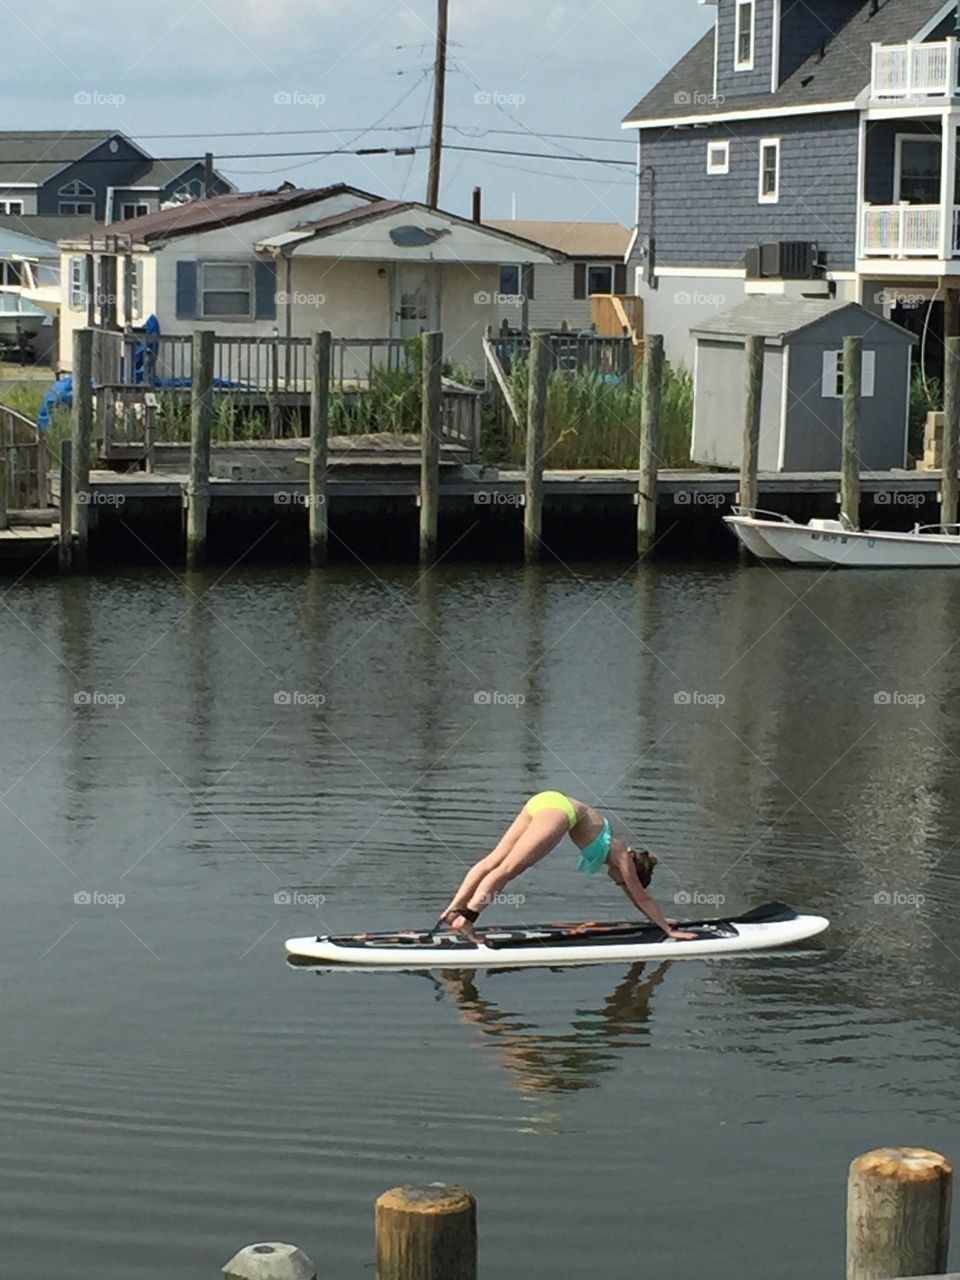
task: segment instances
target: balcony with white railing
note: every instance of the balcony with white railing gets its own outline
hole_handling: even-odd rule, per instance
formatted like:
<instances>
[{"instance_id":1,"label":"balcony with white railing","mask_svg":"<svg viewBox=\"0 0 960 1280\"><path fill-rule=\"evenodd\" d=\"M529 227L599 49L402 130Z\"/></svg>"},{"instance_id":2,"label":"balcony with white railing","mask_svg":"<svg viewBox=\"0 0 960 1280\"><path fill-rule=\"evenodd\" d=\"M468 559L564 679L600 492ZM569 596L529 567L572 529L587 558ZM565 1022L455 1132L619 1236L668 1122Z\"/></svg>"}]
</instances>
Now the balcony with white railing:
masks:
<instances>
[{"instance_id":1,"label":"balcony with white railing","mask_svg":"<svg viewBox=\"0 0 960 1280\"><path fill-rule=\"evenodd\" d=\"M960 43L955 37L937 42L911 42L895 45L874 44L872 54L872 99L877 104L944 102L960 97Z\"/></svg>"},{"instance_id":2,"label":"balcony with white railing","mask_svg":"<svg viewBox=\"0 0 960 1280\"><path fill-rule=\"evenodd\" d=\"M942 206L900 203L893 205L864 205L863 210L861 236L861 257L890 260L960 258L960 205L946 210L946 223ZM944 238L947 231L950 238Z\"/></svg>"}]
</instances>

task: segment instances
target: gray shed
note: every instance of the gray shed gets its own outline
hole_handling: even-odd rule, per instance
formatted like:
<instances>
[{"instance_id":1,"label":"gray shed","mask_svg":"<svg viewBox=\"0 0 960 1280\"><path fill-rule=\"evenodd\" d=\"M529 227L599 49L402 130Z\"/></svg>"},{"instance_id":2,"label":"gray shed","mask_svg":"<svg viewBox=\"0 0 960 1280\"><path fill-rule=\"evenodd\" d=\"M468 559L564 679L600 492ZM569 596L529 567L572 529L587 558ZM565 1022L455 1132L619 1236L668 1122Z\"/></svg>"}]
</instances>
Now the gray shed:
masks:
<instances>
[{"instance_id":1,"label":"gray shed","mask_svg":"<svg viewBox=\"0 0 960 1280\"><path fill-rule=\"evenodd\" d=\"M763 337L765 348L759 470L772 472L836 471L841 468L843 341L846 336L863 337L864 349L860 451L863 470L886 470L906 465L913 334L857 304L814 299L793 299L758 295L690 330L696 341L694 419L691 454L697 464L734 469L740 467L745 406L745 343L748 336Z\"/></svg>"}]
</instances>

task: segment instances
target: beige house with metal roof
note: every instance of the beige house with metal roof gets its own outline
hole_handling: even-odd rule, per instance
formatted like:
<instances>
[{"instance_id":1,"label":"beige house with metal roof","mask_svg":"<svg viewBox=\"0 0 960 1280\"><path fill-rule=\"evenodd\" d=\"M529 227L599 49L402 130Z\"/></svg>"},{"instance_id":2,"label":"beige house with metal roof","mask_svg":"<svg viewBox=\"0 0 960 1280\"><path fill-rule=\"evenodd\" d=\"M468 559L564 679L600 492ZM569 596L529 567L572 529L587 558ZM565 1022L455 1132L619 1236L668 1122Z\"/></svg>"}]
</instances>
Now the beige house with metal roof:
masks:
<instances>
[{"instance_id":1,"label":"beige house with metal roof","mask_svg":"<svg viewBox=\"0 0 960 1280\"><path fill-rule=\"evenodd\" d=\"M491 301L490 322L498 331L505 321L512 329L585 330L593 323L592 297L596 294L625 294L627 290L626 258L631 246L632 233L618 223L527 220L485 220L484 226L544 245L563 255L563 261L522 269L517 262L502 262L498 296Z\"/></svg>"}]
</instances>

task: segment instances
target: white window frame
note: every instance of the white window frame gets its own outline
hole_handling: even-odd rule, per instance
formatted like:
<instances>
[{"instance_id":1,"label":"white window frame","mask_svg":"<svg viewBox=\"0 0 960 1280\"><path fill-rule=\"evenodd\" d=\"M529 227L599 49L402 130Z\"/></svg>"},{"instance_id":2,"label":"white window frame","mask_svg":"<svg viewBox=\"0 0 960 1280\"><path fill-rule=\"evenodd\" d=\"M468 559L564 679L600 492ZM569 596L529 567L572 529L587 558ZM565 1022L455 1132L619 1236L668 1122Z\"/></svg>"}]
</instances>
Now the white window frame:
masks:
<instances>
[{"instance_id":1,"label":"white window frame","mask_svg":"<svg viewBox=\"0 0 960 1280\"><path fill-rule=\"evenodd\" d=\"M5 199L0 201L0 212L9 216L23 216L25 207L23 199Z\"/></svg>"},{"instance_id":2,"label":"white window frame","mask_svg":"<svg viewBox=\"0 0 960 1280\"><path fill-rule=\"evenodd\" d=\"M941 169L942 167L942 142L937 136L929 133L925 134L910 134L898 133L895 138L894 190L895 194L895 202L903 202L902 185L903 169L902 164L903 142L923 142L937 147L941 155ZM940 204L940 192L938 191L936 198L928 203L933 204Z\"/></svg>"},{"instance_id":3,"label":"white window frame","mask_svg":"<svg viewBox=\"0 0 960 1280\"><path fill-rule=\"evenodd\" d=\"M781 138L777 137L761 138L759 145L758 201L763 204L779 204L781 183ZM773 193L764 193L764 177L765 167L764 163L765 151L769 148L774 148L776 155L776 174L775 189Z\"/></svg>"},{"instance_id":4,"label":"white window frame","mask_svg":"<svg viewBox=\"0 0 960 1280\"><path fill-rule=\"evenodd\" d=\"M843 399L844 389L843 350L827 350L823 354L823 366L821 392L823 399ZM876 381L877 353L875 349L864 349L861 380L861 396L866 399L875 397L876 392Z\"/></svg>"},{"instance_id":5,"label":"white window frame","mask_svg":"<svg viewBox=\"0 0 960 1280\"><path fill-rule=\"evenodd\" d=\"M735 19L734 68L736 72L753 71L755 64L756 26L756 7L755 0L736 0ZM749 12L750 30L750 51L748 60L741 59L740 54L742 39L744 32L742 19L745 12Z\"/></svg>"},{"instance_id":6,"label":"white window frame","mask_svg":"<svg viewBox=\"0 0 960 1280\"><path fill-rule=\"evenodd\" d=\"M728 175L730 171L730 144L729 140L707 142L707 174L713 176ZM722 151L722 158L718 162L714 160L713 153L716 149Z\"/></svg>"},{"instance_id":7,"label":"white window frame","mask_svg":"<svg viewBox=\"0 0 960 1280\"><path fill-rule=\"evenodd\" d=\"M616 273L614 263L586 263L584 286L586 298L589 299L596 295L615 293ZM595 290L590 288L591 272L596 270L609 271L610 275L610 290Z\"/></svg>"},{"instance_id":8,"label":"white window frame","mask_svg":"<svg viewBox=\"0 0 960 1280\"><path fill-rule=\"evenodd\" d=\"M26 281L25 264L8 260L0 260L0 285L11 288L24 288Z\"/></svg>"},{"instance_id":9,"label":"white window frame","mask_svg":"<svg viewBox=\"0 0 960 1280\"><path fill-rule=\"evenodd\" d=\"M131 308L131 318L141 318L143 314L143 288L144 274L143 259L129 258L125 259L127 271L132 265L133 271L132 285L130 290Z\"/></svg>"},{"instance_id":10,"label":"white window frame","mask_svg":"<svg viewBox=\"0 0 960 1280\"><path fill-rule=\"evenodd\" d=\"M82 256L72 256L69 260L69 305L72 310L86 309L87 304L86 258Z\"/></svg>"},{"instance_id":11,"label":"white window frame","mask_svg":"<svg viewBox=\"0 0 960 1280\"><path fill-rule=\"evenodd\" d=\"M77 178L61 187L58 192L58 211L60 215L72 216L85 215L94 216L96 208L96 190Z\"/></svg>"},{"instance_id":12,"label":"white window frame","mask_svg":"<svg viewBox=\"0 0 960 1280\"><path fill-rule=\"evenodd\" d=\"M197 303L198 319L214 320L251 320L255 318L256 298L256 280L253 262L238 260L210 260L198 262L197 267L198 274L197 283ZM245 313L239 313L227 316L221 314L207 315L204 304L207 292L225 292L225 290L207 289L204 283L204 276L207 268L219 268L224 266L242 267L247 271L249 282L249 310Z\"/></svg>"}]
</instances>

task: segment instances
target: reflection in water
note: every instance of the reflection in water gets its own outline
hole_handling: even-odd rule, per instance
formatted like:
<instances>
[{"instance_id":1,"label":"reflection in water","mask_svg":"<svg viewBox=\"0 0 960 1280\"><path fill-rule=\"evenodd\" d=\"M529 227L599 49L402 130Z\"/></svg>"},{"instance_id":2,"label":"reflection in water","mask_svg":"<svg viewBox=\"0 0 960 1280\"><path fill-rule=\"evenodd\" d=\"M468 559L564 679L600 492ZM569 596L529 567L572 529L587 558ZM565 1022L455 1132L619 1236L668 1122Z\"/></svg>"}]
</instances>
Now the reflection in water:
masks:
<instances>
[{"instance_id":1,"label":"reflection in water","mask_svg":"<svg viewBox=\"0 0 960 1280\"><path fill-rule=\"evenodd\" d=\"M566 1093L597 1086L600 1075L613 1069L625 1051L646 1031L653 992L665 977L671 962L664 961L645 979L643 962L631 966L599 1009L575 1009L568 1031L553 1033L542 1030L520 1013L503 1010L489 995L480 995L478 972L470 970L444 970L441 976L446 989L456 1002L465 1021L490 1038L496 1053L520 1093ZM485 985L509 970L486 972L482 977ZM440 979L432 979L440 988Z\"/></svg>"}]
</instances>

